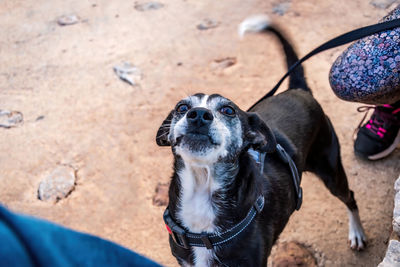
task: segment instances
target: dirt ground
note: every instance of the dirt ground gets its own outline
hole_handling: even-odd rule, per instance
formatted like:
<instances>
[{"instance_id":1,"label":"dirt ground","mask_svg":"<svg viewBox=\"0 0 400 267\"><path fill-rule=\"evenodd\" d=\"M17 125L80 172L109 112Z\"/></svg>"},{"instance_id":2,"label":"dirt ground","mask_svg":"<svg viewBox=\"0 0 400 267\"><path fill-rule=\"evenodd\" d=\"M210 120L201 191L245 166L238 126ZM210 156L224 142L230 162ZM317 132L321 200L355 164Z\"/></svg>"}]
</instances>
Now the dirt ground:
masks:
<instances>
[{"instance_id":1,"label":"dirt ground","mask_svg":"<svg viewBox=\"0 0 400 267\"><path fill-rule=\"evenodd\" d=\"M24 123L18 127L8 129L0 128L0 202L14 211L26 213L53 221L74 229L94 234L119 243L167 266L177 265L170 253L166 232L162 219L163 208L152 205L152 198L157 183L170 181L172 157L169 149L156 147L155 134L161 122L179 99L196 92L219 93L231 99L245 109L268 91L285 71L281 49L274 38L265 36L247 36L242 42L237 36L237 25L250 14L268 13L290 36L300 55L304 55L319 44L339 34L364 25L375 23L390 10L376 7L366 0L299 0L287 1L235 0L227 1L199 0L159 0L165 5L158 10L139 11L134 8L135 1L79 0L28 1L6 0L0 2L0 109L21 111L24 116ZM359 104L345 102L337 99L331 90L327 79L330 65L345 47L341 47L318 55L305 63L305 71L314 94L332 120L341 142L343 160L350 184L359 203L360 214L368 237L368 248L363 252L352 252L347 245L347 215L344 205L330 195L321 182L312 174L303 175L304 203L300 211L295 212L279 241L297 241L308 247L317 259L320 266L376 266L383 258L391 230L391 220L393 205L393 183L400 173L400 149L386 159L373 163L360 160L353 155L353 132L363 115L355 111ZM48 172L63 164L74 167L78 176L75 190L66 198L54 204L37 200L38 184ZM131 86L118 78L113 71L113 66L124 61L130 62L139 68L143 74L138 86ZM77 14L80 20L76 25L58 26L56 18L68 14ZM205 19L214 20L218 25L212 29L200 30L195 27ZM214 62L231 56L237 64L224 68ZM278 4L289 9L281 15L272 12Z\"/></svg>"}]
</instances>

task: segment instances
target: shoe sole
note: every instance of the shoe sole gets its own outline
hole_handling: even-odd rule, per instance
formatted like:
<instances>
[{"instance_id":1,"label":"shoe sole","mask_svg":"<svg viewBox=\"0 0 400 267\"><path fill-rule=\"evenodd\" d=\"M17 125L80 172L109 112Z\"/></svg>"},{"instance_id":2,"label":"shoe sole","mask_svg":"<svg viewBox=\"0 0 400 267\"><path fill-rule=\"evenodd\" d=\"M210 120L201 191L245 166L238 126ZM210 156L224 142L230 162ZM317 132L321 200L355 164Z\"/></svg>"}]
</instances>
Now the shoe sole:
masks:
<instances>
[{"instance_id":1,"label":"shoe sole","mask_svg":"<svg viewBox=\"0 0 400 267\"><path fill-rule=\"evenodd\" d=\"M400 142L400 128L395 139L391 146L390 146L385 150L377 154L368 156L367 158L370 160L378 160L383 158L387 156L397 148L397 146Z\"/></svg>"}]
</instances>

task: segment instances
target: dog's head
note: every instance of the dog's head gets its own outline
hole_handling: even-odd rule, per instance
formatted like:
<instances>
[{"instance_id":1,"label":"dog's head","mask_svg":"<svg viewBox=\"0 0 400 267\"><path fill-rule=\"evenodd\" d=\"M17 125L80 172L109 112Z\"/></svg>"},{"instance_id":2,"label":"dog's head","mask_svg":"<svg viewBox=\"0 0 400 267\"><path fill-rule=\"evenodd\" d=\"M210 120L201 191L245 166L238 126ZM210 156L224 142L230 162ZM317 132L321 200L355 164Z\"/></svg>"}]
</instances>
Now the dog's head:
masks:
<instances>
[{"instance_id":1,"label":"dog's head","mask_svg":"<svg viewBox=\"0 0 400 267\"><path fill-rule=\"evenodd\" d=\"M211 95L197 94L179 101L174 110L171 111L160 127L157 134L156 141L159 146L172 146L174 154L181 156L186 161L190 161L196 163L211 164L221 160L234 160L242 151L252 148L259 151L268 153L274 150L276 145L275 139L271 131L256 113L244 112L236 105L228 99L216 94Z\"/></svg>"}]
</instances>

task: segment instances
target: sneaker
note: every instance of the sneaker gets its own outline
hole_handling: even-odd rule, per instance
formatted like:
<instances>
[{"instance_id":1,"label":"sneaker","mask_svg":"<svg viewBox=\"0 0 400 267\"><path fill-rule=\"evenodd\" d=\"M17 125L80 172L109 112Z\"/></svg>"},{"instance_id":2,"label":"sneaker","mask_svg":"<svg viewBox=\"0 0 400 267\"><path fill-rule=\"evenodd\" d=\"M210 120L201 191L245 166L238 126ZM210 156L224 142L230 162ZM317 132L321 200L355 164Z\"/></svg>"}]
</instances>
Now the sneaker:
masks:
<instances>
[{"instance_id":1,"label":"sneaker","mask_svg":"<svg viewBox=\"0 0 400 267\"><path fill-rule=\"evenodd\" d=\"M385 157L395 150L400 141L400 107L394 107L390 105L383 105L385 106L367 107L364 106L357 109L359 112L366 111L370 109L374 109L374 112L368 122L359 128L354 145L354 150L357 155L370 160L377 160ZM361 125L363 123L364 119L360 124Z\"/></svg>"}]
</instances>

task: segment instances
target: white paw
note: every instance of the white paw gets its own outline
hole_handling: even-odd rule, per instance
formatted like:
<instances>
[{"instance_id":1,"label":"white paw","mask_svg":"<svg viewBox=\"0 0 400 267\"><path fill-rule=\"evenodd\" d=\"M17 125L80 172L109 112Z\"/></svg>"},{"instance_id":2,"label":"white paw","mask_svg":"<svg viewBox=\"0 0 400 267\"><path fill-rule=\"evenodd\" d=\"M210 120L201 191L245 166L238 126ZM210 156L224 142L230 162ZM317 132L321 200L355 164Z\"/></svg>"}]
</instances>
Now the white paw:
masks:
<instances>
[{"instance_id":1,"label":"white paw","mask_svg":"<svg viewBox=\"0 0 400 267\"><path fill-rule=\"evenodd\" d=\"M353 230L349 230L349 241L351 249L356 250L362 250L365 248L366 244L366 237L362 229L361 227L361 229Z\"/></svg>"},{"instance_id":2,"label":"white paw","mask_svg":"<svg viewBox=\"0 0 400 267\"><path fill-rule=\"evenodd\" d=\"M366 244L366 237L359 217L358 210L354 210L356 211L349 211L349 241L351 249L356 250L362 250L365 248Z\"/></svg>"}]
</instances>

